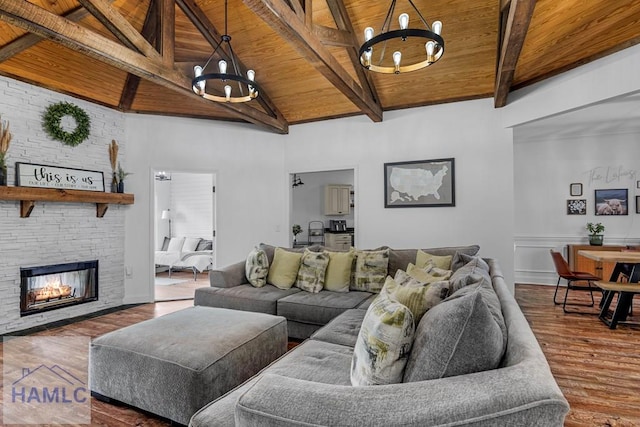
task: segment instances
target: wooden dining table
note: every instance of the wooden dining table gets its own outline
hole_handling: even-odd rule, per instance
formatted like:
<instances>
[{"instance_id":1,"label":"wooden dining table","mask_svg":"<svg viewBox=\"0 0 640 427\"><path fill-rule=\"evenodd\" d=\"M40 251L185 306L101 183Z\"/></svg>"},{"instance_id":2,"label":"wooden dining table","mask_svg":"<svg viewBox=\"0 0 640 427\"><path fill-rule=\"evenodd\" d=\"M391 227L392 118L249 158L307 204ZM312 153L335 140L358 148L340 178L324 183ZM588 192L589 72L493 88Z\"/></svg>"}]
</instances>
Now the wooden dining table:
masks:
<instances>
[{"instance_id":1,"label":"wooden dining table","mask_svg":"<svg viewBox=\"0 0 640 427\"><path fill-rule=\"evenodd\" d=\"M615 329L618 324L626 321L632 302L634 295L640 293L640 252L618 252L591 250L580 250L578 254L587 258L600 262L616 262L615 266L608 281L595 282L604 292L601 304L600 319L612 329ZM618 302L610 318L608 314L615 292L619 292ZM622 272L628 275L628 283L619 283L618 281Z\"/></svg>"}]
</instances>

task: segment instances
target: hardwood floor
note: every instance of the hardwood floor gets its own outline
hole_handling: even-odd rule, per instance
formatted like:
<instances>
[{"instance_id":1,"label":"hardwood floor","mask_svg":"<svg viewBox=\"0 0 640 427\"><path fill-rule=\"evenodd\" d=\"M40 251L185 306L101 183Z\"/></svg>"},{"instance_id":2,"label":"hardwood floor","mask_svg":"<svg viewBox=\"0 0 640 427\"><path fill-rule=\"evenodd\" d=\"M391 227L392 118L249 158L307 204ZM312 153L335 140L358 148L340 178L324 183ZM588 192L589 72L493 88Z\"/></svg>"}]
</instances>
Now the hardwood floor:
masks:
<instances>
[{"instance_id":1,"label":"hardwood floor","mask_svg":"<svg viewBox=\"0 0 640 427\"><path fill-rule=\"evenodd\" d=\"M571 407L564 426L600 426L623 427L640 426L640 327L621 325L615 330L608 329L595 314L565 314L560 306L553 306L553 294L555 287L534 285L516 285L516 298L546 356L556 380ZM573 292L569 295L576 295L575 302L589 302L588 292ZM628 319L639 321L640 304L636 303L635 319ZM595 313L596 309L580 307L581 311ZM596 308L600 299L597 295Z\"/></svg>"},{"instance_id":2,"label":"hardwood floor","mask_svg":"<svg viewBox=\"0 0 640 427\"><path fill-rule=\"evenodd\" d=\"M595 315L581 314L564 314L561 307L552 305L554 287L531 285L516 285L516 297L548 360L555 378L571 406L571 410L565 422L565 426L598 426L621 427L640 426L640 327L622 325L615 330L609 330ZM66 325L47 329L36 333L36 335L70 336L85 335L93 338L128 325L176 311L192 305L193 301L185 300L143 305ZM150 414L124 406L104 403L92 398L92 426L169 426L168 422ZM583 301L586 293L577 293ZM640 320L640 316L636 312L636 320ZM290 342L290 348L297 344Z\"/></svg>"},{"instance_id":3,"label":"hardwood floor","mask_svg":"<svg viewBox=\"0 0 640 427\"><path fill-rule=\"evenodd\" d=\"M183 280L183 282L171 285L155 285L155 301L168 301L193 299L196 288L210 286L208 275L208 272L199 273L196 280L194 280L193 272L187 271L177 271L171 273L171 279ZM168 272L156 273L156 278L169 278Z\"/></svg>"}]
</instances>

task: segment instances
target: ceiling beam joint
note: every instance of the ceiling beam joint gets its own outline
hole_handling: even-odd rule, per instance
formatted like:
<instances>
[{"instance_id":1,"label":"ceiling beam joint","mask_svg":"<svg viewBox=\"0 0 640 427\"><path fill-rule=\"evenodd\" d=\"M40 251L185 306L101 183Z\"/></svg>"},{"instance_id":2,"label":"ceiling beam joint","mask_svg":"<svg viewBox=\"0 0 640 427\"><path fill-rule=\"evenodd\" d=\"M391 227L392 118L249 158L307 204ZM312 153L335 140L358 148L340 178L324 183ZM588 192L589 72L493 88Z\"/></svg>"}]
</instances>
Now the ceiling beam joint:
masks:
<instances>
[{"instance_id":1,"label":"ceiling beam joint","mask_svg":"<svg viewBox=\"0 0 640 427\"><path fill-rule=\"evenodd\" d=\"M245 4L278 33L283 39L288 41L297 51L309 61L312 66L328 80L343 94L374 122L382 122L382 108L371 95L358 84L322 43L320 39L312 33L311 29L298 19L293 11L281 0L242 0ZM309 6L309 0L305 0L305 4Z\"/></svg>"}]
</instances>

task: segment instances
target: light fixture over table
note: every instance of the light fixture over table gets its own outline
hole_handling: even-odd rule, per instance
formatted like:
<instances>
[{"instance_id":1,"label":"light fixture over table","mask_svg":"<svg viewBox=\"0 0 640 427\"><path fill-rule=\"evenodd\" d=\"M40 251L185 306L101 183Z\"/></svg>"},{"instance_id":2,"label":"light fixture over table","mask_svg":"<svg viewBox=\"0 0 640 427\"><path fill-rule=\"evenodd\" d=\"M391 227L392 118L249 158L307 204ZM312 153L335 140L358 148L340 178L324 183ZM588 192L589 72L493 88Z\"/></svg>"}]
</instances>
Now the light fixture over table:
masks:
<instances>
[{"instance_id":1,"label":"light fixture over table","mask_svg":"<svg viewBox=\"0 0 640 427\"><path fill-rule=\"evenodd\" d=\"M415 12L415 18L422 22L425 28L409 28L410 15L406 12L398 15L399 29L391 30L391 23L394 18L396 0L392 0L379 34L375 36L375 30L371 27L367 27L364 32L365 40L359 51L361 65L371 71L388 74L415 71L426 67L438 61L443 56L445 43L441 35L442 25L441 21L434 21L430 27L412 0L407 0ZM388 44L391 44L392 54L385 57Z\"/></svg>"},{"instance_id":2,"label":"light fixture over table","mask_svg":"<svg viewBox=\"0 0 640 427\"><path fill-rule=\"evenodd\" d=\"M231 37L228 33L227 26L227 0L225 0L224 27L225 32L220 41L215 47L213 52L203 67L198 65L194 67L194 73L195 77L192 81L192 88L195 93L206 99L217 102L227 102L238 103L247 102L257 97L259 92L259 86L254 82L255 74L254 70L247 70L245 78L241 73L236 56L231 45ZM228 61L224 59L218 61L218 73L202 74L217 52L222 57L227 57ZM222 47L224 43L227 47L226 50ZM207 92L207 82L209 90L211 91ZM237 82L237 92L235 87Z\"/></svg>"}]
</instances>

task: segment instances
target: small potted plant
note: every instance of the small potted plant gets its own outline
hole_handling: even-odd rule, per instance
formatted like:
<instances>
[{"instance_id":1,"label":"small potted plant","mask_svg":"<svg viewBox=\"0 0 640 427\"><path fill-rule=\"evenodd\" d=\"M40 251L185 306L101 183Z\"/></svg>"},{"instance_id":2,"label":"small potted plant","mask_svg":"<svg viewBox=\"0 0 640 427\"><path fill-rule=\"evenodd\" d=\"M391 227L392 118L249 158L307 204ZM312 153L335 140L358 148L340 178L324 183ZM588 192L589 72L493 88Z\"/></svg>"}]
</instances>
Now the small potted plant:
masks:
<instances>
[{"instance_id":1,"label":"small potted plant","mask_svg":"<svg viewBox=\"0 0 640 427\"><path fill-rule=\"evenodd\" d=\"M295 224L292 227L292 232L294 237L293 240L294 246L297 242L297 235L301 233L302 231L301 225Z\"/></svg>"},{"instance_id":2,"label":"small potted plant","mask_svg":"<svg viewBox=\"0 0 640 427\"><path fill-rule=\"evenodd\" d=\"M590 245L599 246L603 246L603 233L606 227L601 223L593 223L589 222L586 227L589 232L589 241Z\"/></svg>"},{"instance_id":3,"label":"small potted plant","mask_svg":"<svg viewBox=\"0 0 640 427\"><path fill-rule=\"evenodd\" d=\"M131 174L132 173L126 172L125 172L121 166L120 162L118 162L118 169L117 173L118 177L118 193L124 193L124 180L127 176Z\"/></svg>"}]
</instances>

